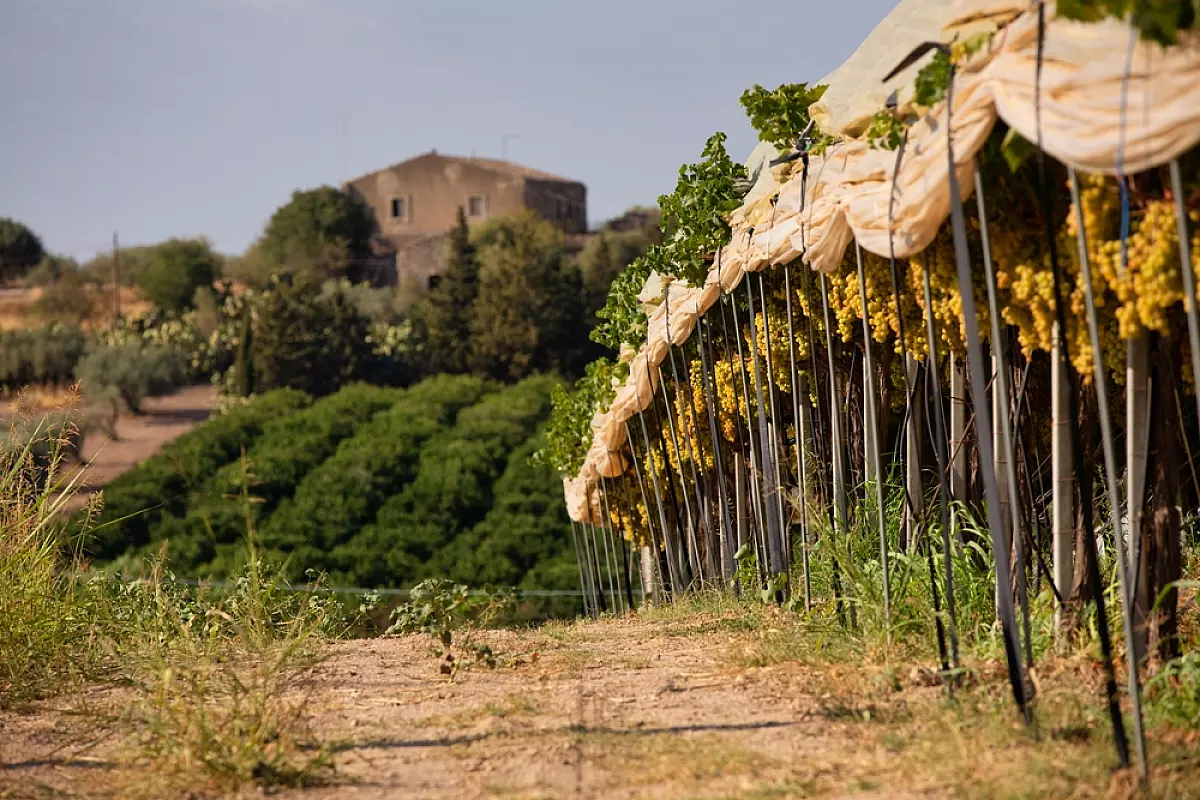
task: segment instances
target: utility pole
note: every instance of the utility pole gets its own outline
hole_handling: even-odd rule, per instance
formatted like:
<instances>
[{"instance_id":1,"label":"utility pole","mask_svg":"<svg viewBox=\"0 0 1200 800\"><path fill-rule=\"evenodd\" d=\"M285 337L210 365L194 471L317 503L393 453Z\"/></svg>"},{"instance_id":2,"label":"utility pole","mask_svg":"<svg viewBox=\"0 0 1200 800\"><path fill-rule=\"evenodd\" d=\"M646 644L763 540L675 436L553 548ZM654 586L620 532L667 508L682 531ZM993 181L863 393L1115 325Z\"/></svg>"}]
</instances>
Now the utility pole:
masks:
<instances>
[{"instance_id":1,"label":"utility pole","mask_svg":"<svg viewBox=\"0 0 1200 800\"><path fill-rule=\"evenodd\" d=\"M514 134L505 134L501 136L502 142L502 157L506 162L508 159L508 139L517 139L521 136Z\"/></svg>"},{"instance_id":2,"label":"utility pole","mask_svg":"<svg viewBox=\"0 0 1200 800\"><path fill-rule=\"evenodd\" d=\"M114 326L119 325L121 317L120 308L120 255L118 237L118 233L114 231L113 238L113 302Z\"/></svg>"}]
</instances>

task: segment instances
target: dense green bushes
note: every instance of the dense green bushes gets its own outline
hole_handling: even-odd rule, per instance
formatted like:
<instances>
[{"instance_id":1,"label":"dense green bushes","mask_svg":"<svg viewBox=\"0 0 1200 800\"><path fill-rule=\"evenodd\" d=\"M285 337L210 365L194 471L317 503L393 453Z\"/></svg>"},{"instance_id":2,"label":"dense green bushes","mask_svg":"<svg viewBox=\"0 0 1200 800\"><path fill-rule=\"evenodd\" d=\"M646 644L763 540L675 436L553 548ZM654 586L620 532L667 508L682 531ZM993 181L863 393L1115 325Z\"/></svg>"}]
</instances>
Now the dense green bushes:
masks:
<instances>
[{"instance_id":1,"label":"dense green bushes","mask_svg":"<svg viewBox=\"0 0 1200 800\"><path fill-rule=\"evenodd\" d=\"M547 465L531 463L531 457L542 444L541 434L529 439L509 457L503 474L493 487L493 502L486 516L468 532L442 547L417 573L421 577L436 575L473 584L526 585L532 588L569 588L577 585L576 565L564 533L570 525L562 499L561 486L554 470Z\"/></svg>"},{"instance_id":2,"label":"dense green bushes","mask_svg":"<svg viewBox=\"0 0 1200 800\"><path fill-rule=\"evenodd\" d=\"M265 522L260 533L265 547L290 557L288 573L300 577L306 569L326 566L328 554L354 536L374 518L380 506L391 496L401 491L415 475L421 450L426 441L453 422L460 410L474 404L494 387L477 378L441 376L426 381L407 390L401 400L341 444L334 455L301 479L292 498L285 500Z\"/></svg>"},{"instance_id":3,"label":"dense green bushes","mask_svg":"<svg viewBox=\"0 0 1200 800\"><path fill-rule=\"evenodd\" d=\"M308 395L292 390L281 390L266 394L213 419L164 447L159 453L114 480L104 491L104 507L88 550L97 558L110 559L163 537L152 534L169 515L180 516L186 511L189 490L198 488L222 466L239 458L241 448L253 443L268 422L309 405Z\"/></svg>"},{"instance_id":4,"label":"dense green bushes","mask_svg":"<svg viewBox=\"0 0 1200 800\"><path fill-rule=\"evenodd\" d=\"M167 542L172 568L180 574L221 578L240 574L245 556L244 539L250 528L270 560L285 564L288 579L301 582L309 569L327 573L332 583L366 586L409 586L426 577L448 575L470 584L490 582L562 589L577 582L559 481L551 467L530 462L551 406L554 377L532 377L506 389L471 376L438 376L404 390L357 384L309 404L306 395L287 391L268 393L187 435L110 487L98 540L92 551L105 560L129 552L141 556Z\"/></svg>"},{"instance_id":5,"label":"dense green bushes","mask_svg":"<svg viewBox=\"0 0 1200 800\"><path fill-rule=\"evenodd\" d=\"M340 442L368 423L376 414L393 405L404 394L399 390L356 384L294 413L270 421L252 446L247 449L245 461L239 458L219 469L190 504L185 517L167 522L162 534L172 537L172 549L189 555L189 565L205 573L221 576L236 573L242 565L226 561L226 555L243 556L242 543L249 523L256 525L271 514L282 500L290 496L305 475L332 455ZM249 504L234 501L244 494L253 500Z\"/></svg>"},{"instance_id":6,"label":"dense green bushes","mask_svg":"<svg viewBox=\"0 0 1200 800\"><path fill-rule=\"evenodd\" d=\"M30 384L63 385L73 381L77 365L86 347L86 337L79 327L55 324L36 329L0 331L0 388L11 391Z\"/></svg>"},{"instance_id":7,"label":"dense green bushes","mask_svg":"<svg viewBox=\"0 0 1200 800\"><path fill-rule=\"evenodd\" d=\"M554 380L536 376L494 394L459 414L455 425L433 436L422 449L414 479L380 508L375 523L331 553L330 561L341 579L369 585L404 585L420 577L427 562L442 545L481 522L493 504L492 485L503 471L511 453L527 440L549 411L549 396Z\"/></svg>"}]
</instances>

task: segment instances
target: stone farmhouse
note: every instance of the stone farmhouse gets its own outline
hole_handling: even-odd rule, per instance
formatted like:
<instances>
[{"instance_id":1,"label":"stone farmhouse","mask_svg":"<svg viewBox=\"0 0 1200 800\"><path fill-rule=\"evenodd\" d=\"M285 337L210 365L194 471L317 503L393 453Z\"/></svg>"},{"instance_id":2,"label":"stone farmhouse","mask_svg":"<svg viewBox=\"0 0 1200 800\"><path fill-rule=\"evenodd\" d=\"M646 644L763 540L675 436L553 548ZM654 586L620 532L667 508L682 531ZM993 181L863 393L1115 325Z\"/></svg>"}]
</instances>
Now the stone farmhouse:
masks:
<instances>
[{"instance_id":1,"label":"stone farmhouse","mask_svg":"<svg viewBox=\"0 0 1200 800\"><path fill-rule=\"evenodd\" d=\"M343 189L363 201L374 213L377 229L375 249L386 260L394 258L396 282L410 281L425 289L433 286L442 271L445 235L457 222L458 208L463 208L470 226L492 217L512 214L527 209L560 227L568 236L568 243L579 240L587 231L586 187L579 182L501 160L443 155L436 150L345 182Z\"/></svg>"}]
</instances>

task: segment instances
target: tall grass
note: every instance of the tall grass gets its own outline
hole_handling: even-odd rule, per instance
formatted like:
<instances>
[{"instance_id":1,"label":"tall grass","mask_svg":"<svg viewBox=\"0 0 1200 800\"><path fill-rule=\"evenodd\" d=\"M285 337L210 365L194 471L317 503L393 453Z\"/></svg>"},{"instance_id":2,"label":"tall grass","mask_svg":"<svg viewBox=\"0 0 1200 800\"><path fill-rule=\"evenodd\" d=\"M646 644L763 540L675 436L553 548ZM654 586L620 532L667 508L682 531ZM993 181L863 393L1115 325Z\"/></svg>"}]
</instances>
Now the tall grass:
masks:
<instances>
[{"instance_id":1,"label":"tall grass","mask_svg":"<svg viewBox=\"0 0 1200 800\"><path fill-rule=\"evenodd\" d=\"M233 791L247 784L300 787L332 777L331 753L309 731L307 678L330 638L344 634L349 626L338 600L320 591L319 579L305 592L288 588L279 569L264 564L258 555L251 515L247 513L247 566L230 591L188 587L173 578L167 567L165 547L133 580L110 574L88 576L79 555L79 543L65 540L65 507L79 486L80 470L64 470L61 436L35 431L20 448L6 451L0 460L0 701L2 708L68 692L85 681L109 681L132 689L123 715L126 725L123 756L140 767L130 792L154 797L202 786ZM251 474L244 468L243 507L249 510Z\"/></svg>"},{"instance_id":2,"label":"tall grass","mask_svg":"<svg viewBox=\"0 0 1200 800\"><path fill-rule=\"evenodd\" d=\"M75 577L78 552L65 540L62 527L55 523L78 484L79 471L64 472L64 462L74 432L70 423L54 427L36 422L17 435L17 425L26 426L16 422L8 440L13 445L0 451L0 708L38 698L72 685L76 679L96 675L102 665L102 615L97 596Z\"/></svg>"}]
</instances>

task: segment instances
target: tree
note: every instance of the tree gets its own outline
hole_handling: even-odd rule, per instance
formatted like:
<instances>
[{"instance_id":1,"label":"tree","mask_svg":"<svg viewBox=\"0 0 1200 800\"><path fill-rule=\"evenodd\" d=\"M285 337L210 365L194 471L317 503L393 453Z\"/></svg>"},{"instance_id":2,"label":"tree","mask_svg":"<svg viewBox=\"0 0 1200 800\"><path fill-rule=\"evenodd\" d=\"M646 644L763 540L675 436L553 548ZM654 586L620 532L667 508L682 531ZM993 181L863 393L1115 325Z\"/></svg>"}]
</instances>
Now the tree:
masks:
<instances>
[{"instance_id":1,"label":"tree","mask_svg":"<svg viewBox=\"0 0 1200 800\"><path fill-rule=\"evenodd\" d=\"M310 283L293 284L286 279L276 282L255 301L251 366L255 391L287 387L303 391L313 396L323 396L362 377L372 363L373 355L369 340L370 324L339 292L322 295L319 287Z\"/></svg>"},{"instance_id":2,"label":"tree","mask_svg":"<svg viewBox=\"0 0 1200 800\"><path fill-rule=\"evenodd\" d=\"M160 396L169 393L182 384L186 376L184 358L176 351L166 346L145 344L142 340L133 340L127 343L116 345L99 345L92 348L77 366L77 375L86 392L94 398L123 401L131 413L140 414L142 401L147 397Z\"/></svg>"},{"instance_id":3,"label":"tree","mask_svg":"<svg viewBox=\"0 0 1200 800\"><path fill-rule=\"evenodd\" d=\"M365 204L348 194L330 186L323 186L312 190L294 192L289 202L275 211L268 223L258 246L264 258L289 272L300 273L322 280L334 274L345 274L355 259L362 259L370 256L370 238L375 228L373 216Z\"/></svg>"},{"instance_id":4,"label":"tree","mask_svg":"<svg viewBox=\"0 0 1200 800\"><path fill-rule=\"evenodd\" d=\"M154 304L165 311L180 312L190 308L198 288L211 287L220 272L221 259L213 250L206 239L171 239L156 247L148 267L137 277L137 284Z\"/></svg>"},{"instance_id":5,"label":"tree","mask_svg":"<svg viewBox=\"0 0 1200 800\"><path fill-rule=\"evenodd\" d=\"M46 321L79 324L90 316L93 308L92 298L88 293L82 279L75 270L69 268L69 272L62 273L60 277L43 288L41 294L33 304L33 311ZM49 264L51 259L44 259L43 265Z\"/></svg>"},{"instance_id":6,"label":"tree","mask_svg":"<svg viewBox=\"0 0 1200 800\"><path fill-rule=\"evenodd\" d=\"M660 240L661 236L657 229L634 229L621 230L605 229L591 238L577 257L577 261L585 289L588 311L593 313L603 307L613 280L631 263L646 252L650 245Z\"/></svg>"},{"instance_id":7,"label":"tree","mask_svg":"<svg viewBox=\"0 0 1200 800\"><path fill-rule=\"evenodd\" d=\"M493 220L480 228L476 241L480 263L479 295L473 307L471 326L471 367L476 373L502 380L516 380L535 372L552 371L574 372L586 347L582 282L578 268L564 257L562 234L556 227L528 212L519 215Z\"/></svg>"},{"instance_id":8,"label":"tree","mask_svg":"<svg viewBox=\"0 0 1200 800\"><path fill-rule=\"evenodd\" d=\"M39 263L45 254L42 242L38 236L25 225L10 218L0 218L0 280L7 280L20 277Z\"/></svg>"},{"instance_id":9,"label":"tree","mask_svg":"<svg viewBox=\"0 0 1200 800\"><path fill-rule=\"evenodd\" d=\"M430 293L425 304L425 325L430 368L432 372L462 373L468 371L471 345L471 313L479 291L479 264L475 247L471 242L464 210L459 207L457 225L447 236L445 266L440 282Z\"/></svg>"}]
</instances>

